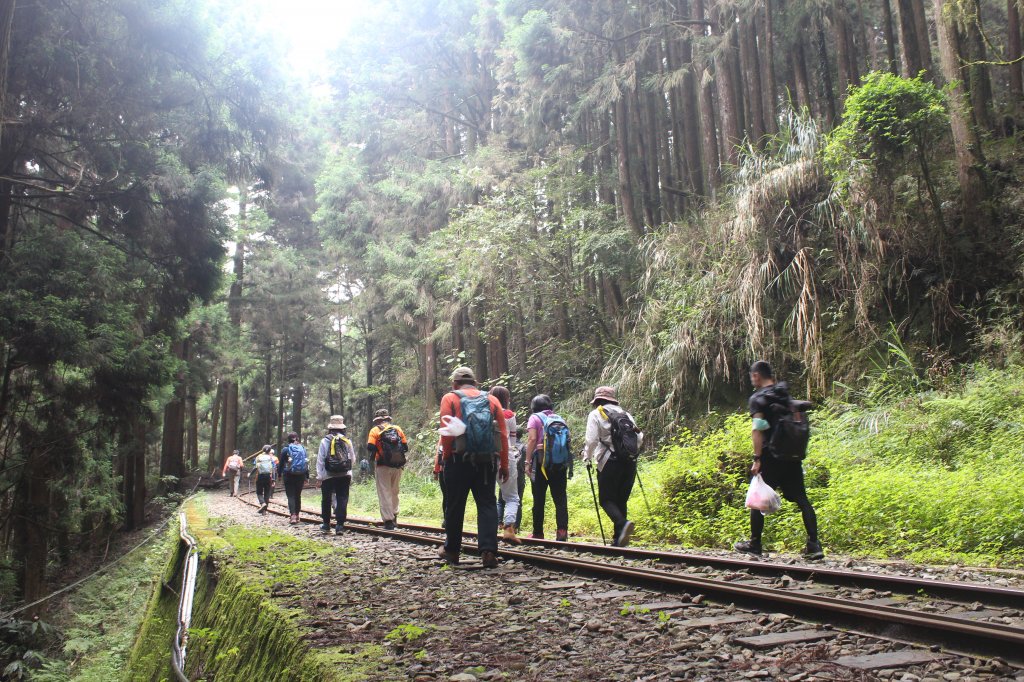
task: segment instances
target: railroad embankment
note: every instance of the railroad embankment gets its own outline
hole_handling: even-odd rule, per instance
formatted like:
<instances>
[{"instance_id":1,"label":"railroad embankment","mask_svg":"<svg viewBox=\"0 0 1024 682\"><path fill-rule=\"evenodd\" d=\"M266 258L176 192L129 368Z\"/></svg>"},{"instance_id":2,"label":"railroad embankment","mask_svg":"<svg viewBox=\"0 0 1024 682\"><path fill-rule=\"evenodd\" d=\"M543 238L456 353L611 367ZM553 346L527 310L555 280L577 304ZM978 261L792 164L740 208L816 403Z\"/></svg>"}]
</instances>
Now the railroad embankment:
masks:
<instances>
[{"instance_id":1,"label":"railroad embankment","mask_svg":"<svg viewBox=\"0 0 1024 682\"><path fill-rule=\"evenodd\" d=\"M272 530L222 525L211 519L201 498L185 504L188 529L199 542L202 559L197 576L193 612L187 649L186 672L189 679L326 681L361 679L358 665L346 665L345 656L330 648L312 648L307 641L313 630L301 624L302 611L282 602L290 590L324 568L332 548ZM169 559L161 580L155 587L124 678L128 681L174 679L170 664L170 647L177 623L177 609L185 545L179 544Z\"/></svg>"}]
</instances>

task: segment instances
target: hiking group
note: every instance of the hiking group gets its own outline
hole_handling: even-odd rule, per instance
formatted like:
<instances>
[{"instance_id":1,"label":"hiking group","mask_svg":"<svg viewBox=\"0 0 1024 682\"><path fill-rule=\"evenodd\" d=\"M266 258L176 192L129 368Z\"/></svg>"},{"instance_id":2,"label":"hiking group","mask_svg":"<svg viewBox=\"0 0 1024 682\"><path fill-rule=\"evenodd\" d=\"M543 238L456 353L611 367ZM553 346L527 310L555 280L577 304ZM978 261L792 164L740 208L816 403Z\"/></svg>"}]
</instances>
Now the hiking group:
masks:
<instances>
[{"instance_id":1,"label":"hiking group","mask_svg":"<svg viewBox=\"0 0 1024 682\"><path fill-rule=\"evenodd\" d=\"M568 541L568 482L575 472L570 428L547 394L533 396L525 429L518 426L509 389L499 385L483 393L471 367L459 367L451 374L451 390L442 397L433 472L441 487L444 542L438 554L448 564L459 564L466 507L471 493L476 506L478 545L484 568L497 567L498 539L518 545L526 478L530 479L533 502L531 538L544 539L545 506L549 493L555 510L555 541ZM815 511L807 496L802 465L810 435L806 415L812 404L792 399L784 382L777 382L767 361L753 362L749 374L754 390L747 404L752 421L752 480L746 503L750 510L750 539L734 544L735 551L761 556L764 518L782 503L775 490L800 508L807 535L804 557L822 559ZM628 516L628 502L637 477L637 463L644 437L631 414L619 405L614 386L601 386L595 390L586 423L581 459L586 468L595 503L612 521L612 546L628 546L635 526ZM315 469L321 496L321 530L329 534L333 514L335 534L344 531L356 452L341 415L332 415L319 445ZM406 435L393 421L387 409L377 409L366 441L367 454L372 459L381 519L385 529L395 529L398 520L400 483L409 448ZM259 513L266 512L278 475L283 477L291 524L299 523L302 490L311 473L308 455L295 432L289 433L279 461L269 444L256 456L249 476L255 476ZM236 495L244 463L237 450L226 460L222 474L229 479L231 496Z\"/></svg>"},{"instance_id":2,"label":"hiking group","mask_svg":"<svg viewBox=\"0 0 1024 682\"><path fill-rule=\"evenodd\" d=\"M452 388L442 399L440 409L440 435L434 470L442 489L443 511L446 539L438 555L449 564L459 564L466 504L471 493L477 510L478 542L483 567L497 567L498 527L502 529L502 540L516 545L520 542L517 534L521 520L521 500L527 476L530 480L533 499L532 538L543 539L546 498L549 492L555 509L556 541L568 540L567 486L574 469L570 429L548 395L533 396L525 432L518 430L515 412L510 409L511 395L507 387L495 386L486 394L480 390L471 367L458 367L451 376ZM613 521L613 546L627 546L634 527L627 517L627 502L636 477L636 463L643 437L631 415L619 406L614 387L598 387L591 404L594 408L588 416L582 456L590 475L596 464L600 506ZM527 439L524 447L520 441L523 432ZM499 486L500 498L495 497L495 485Z\"/></svg>"}]
</instances>

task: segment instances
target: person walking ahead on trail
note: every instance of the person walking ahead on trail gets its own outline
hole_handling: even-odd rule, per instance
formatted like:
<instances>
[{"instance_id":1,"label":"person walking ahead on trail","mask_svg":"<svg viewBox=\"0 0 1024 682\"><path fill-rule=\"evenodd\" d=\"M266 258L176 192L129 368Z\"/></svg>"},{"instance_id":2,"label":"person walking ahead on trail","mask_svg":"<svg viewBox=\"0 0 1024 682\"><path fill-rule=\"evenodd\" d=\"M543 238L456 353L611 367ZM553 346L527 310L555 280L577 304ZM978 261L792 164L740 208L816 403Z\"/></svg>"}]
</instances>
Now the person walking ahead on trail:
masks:
<instances>
[{"instance_id":1,"label":"person walking ahead on trail","mask_svg":"<svg viewBox=\"0 0 1024 682\"><path fill-rule=\"evenodd\" d=\"M274 469L274 462L272 456L266 451L261 451L254 460L253 466L250 476L257 475L256 488L257 499L260 505L258 512L262 514L266 513L270 498L270 493Z\"/></svg>"},{"instance_id":2,"label":"person walking ahead on trail","mask_svg":"<svg viewBox=\"0 0 1024 682\"><path fill-rule=\"evenodd\" d=\"M443 396L440 407L440 426L447 431L451 418L457 418L465 424L465 432L457 437L442 434L443 470L448 500L446 516L446 541L440 552L440 557L450 564L458 564L461 548L465 509L468 496L471 491L477 508L478 522L478 543L484 568L497 568L497 515L495 493L495 477L504 482L509 476L508 451L508 436L502 407L496 398L478 390L474 372L469 367L459 367L452 373L452 391Z\"/></svg>"},{"instance_id":3,"label":"person walking ahead on trail","mask_svg":"<svg viewBox=\"0 0 1024 682\"><path fill-rule=\"evenodd\" d=\"M229 456L225 462L222 472L222 476L228 477L229 483L229 496L233 497L238 495L241 473L244 467L244 462L240 455L239 450L234 450L231 456Z\"/></svg>"},{"instance_id":4,"label":"person walking ahead on trail","mask_svg":"<svg viewBox=\"0 0 1024 682\"><path fill-rule=\"evenodd\" d=\"M627 504L636 478L638 453L643 441L643 434L636 427L633 417L619 406L614 387L604 386L597 388L591 403L595 408L589 415L587 421L583 459L589 470L596 461L600 505L612 521L614 530L612 545L622 547L627 546L634 529L634 523L628 520Z\"/></svg>"},{"instance_id":5,"label":"person walking ahead on trail","mask_svg":"<svg viewBox=\"0 0 1024 682\"><path fill-rule=\"evenodd\" d=\"M533 533L531 537L540 539L544 538L544 521L546 493L550 491L556 514L556 541L567 541L568 514L567 505L567 479L572 473L572 461L569 430L564 420L553 411L553 405L549 396L540 393L531 400L531 415L527 423L528 435L526 469L531 478L533 498Z\"/></svg>"},{"instance_id":6,"label":"person walking ahead on trail","mask_svg":"<svg viewBox=\"0 0 1024 682\"><path fill-rule=\"evenodd\" d=\"M762 359L753 363L750 369L750 378L755 390L748 402L752 422L753 464L750 471L752 476L761 475L765 483L780 492L784 498L797 504L800 509L808 538L803 556L816 561L824 556L817 534L817 520L815 511L806 494L804 475L801 460L782 460L769 446L774 430L779 426L780 412L775 406L780 405L788 406L791 400L785 383L775 381L771 366ZM734 550L760 556L762 552L762 536L764 525L764 516L759 510L750 509L751 540L735 543Z\"/></svg>"},{"instance_id":7,"label":"person walking ahead on trail","mask_svg":"<svg viewBox=\"0 0 1024 682\"><path fill-rule=\"evenodd\" d=\"M499 485L499 499L497 509L499 516L499 523L503 530L503 540L512 544L522 543L516 535L516 516L521 504L521 500L518 490L518 450L515 446L515 434L517 430L515 412L509 409L511 397L508 389L503 386L495 386L488 393L497 398L502 407L509 439L509 477Z\"/></svg>"},{"instance_id":8,"label":"person walking ahead on trail","mask_svg":"<svg viewBox=\"0 0 1024 682\"><path fill-rule=\"evenodd\" d=\"M376 487L381 517L385 529L390 530L395 528L399 511L399 487L408 448L406 436L399 427L393 424L387 409L378 409L373 417L374 426L368 434L367 449L376 464Z\"/></svg>"},{"instance_id":9,"label":"person walking ahead on trail","mask_svg":"<svg viewBox=\"0 0 1024 682\"><path fill-rule=\"evenodd\" d=\"M281 468L285 491L288 503L290 518L289 523L293 525L299 523L299 517L301 510L301 492L310 474L308 459L308 454L303 446L299 442L299 437L297 433L291 431L287 436L288 444L281 449Z\"/></svg>"},{"instance_id":10,"label":"person walking ahead on trail","mask_svg":"<svg viewBox=\"0 0 1024 682\"><path fill-rule=\"evenodd\" d=\"M332 415L327 426L327 434L322 440L319 447L316 469L322 497L321 506L322 524L320 528L325 533L329 533L332 508L332 501L336 525L335 534L342 534L347 516L347 508L355 454L352 442L347 438L343 415Z\"/></svg>"}]
</instances>

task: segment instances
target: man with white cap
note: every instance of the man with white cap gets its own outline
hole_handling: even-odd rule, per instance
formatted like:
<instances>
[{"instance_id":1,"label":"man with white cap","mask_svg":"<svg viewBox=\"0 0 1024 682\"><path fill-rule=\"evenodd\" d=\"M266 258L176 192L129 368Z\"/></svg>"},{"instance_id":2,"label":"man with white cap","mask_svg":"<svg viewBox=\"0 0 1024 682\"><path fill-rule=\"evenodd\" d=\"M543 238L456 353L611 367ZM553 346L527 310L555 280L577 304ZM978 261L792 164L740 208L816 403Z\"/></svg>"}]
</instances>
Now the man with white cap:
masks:
<instances>
[{"instance_id":1,"label":"man with white cap","mask_svg":"<svg viewBox=\"0 0 1024 682\"><path fill-rule=\"evenodd\" d=\"M321 510L323 523L320 529L325 533L329 533L332 507L332 500L336 522L336 534L342 534L347 516L347 507L352 475L352 467L355 460L355 453L351 441L345 436L346 428L343 415L331 415L326 434L319 447L316 469L322 496Z\"/></svg>"},{"instance_id":2,"label":"man with white cap","mask_svg":"<svg viewBox=\"0 0 1024 682\"><path fill-rule=\"evenodd\" d=\"M597 388L591 403L595 408L589 415L587 421L583 459L589 469L596 461L600 505L613 522L614 530L612 546L627 546L634 529L634 523L627 518L627 505L636 476L638 455L643 439L643 434L636 426L634 418L619 406L614 386L602 386Z\"/></svg>"}]
</instances>

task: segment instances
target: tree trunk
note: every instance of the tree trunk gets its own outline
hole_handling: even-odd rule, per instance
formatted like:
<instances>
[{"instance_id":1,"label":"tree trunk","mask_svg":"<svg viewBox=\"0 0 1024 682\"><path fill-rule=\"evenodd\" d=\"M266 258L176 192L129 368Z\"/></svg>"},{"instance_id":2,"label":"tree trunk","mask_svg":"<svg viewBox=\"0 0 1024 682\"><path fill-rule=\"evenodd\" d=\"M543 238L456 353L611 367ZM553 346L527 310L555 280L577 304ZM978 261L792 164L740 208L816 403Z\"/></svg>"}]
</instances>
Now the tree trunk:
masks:
<instances>
[{"instance_id":1,"label":"tree trunk","mask_svg":"<svg viewBox=\"0 0 1024 682\"><path fill-rule=\"evenodd\" d=\"M967 15L963 17L964 34L967 40L969 66L968 66L969 92L975 120L981 130L994 131L995 127L992 112L992 86L987 63L988 59L984 38L980 0L970 0L966 6Z\"/></svg>"},{"instance_id":2,"label":"tree trunk","mask_svg":"<svg viewBox=\"0 0 1024 682\"><path fill-rule=\"evenodd\" d=\"M765 86L765 107L766 129L769 134L777 133L778 123L778 113L777 102L778 92L775 72L774 39L773 0L765 0L764 23L764 57L761 61L763 72L762 82Z\"/></svg>"},{"instance_id":3,"label":"tree trunk","mask_svg":"<svg viewBox=\"0 0 1024 682\"><path fill-rule=\"evenodd\" d=\"M920 48L920 42L918 38L918 28L915 22L915 13L913 7L914 0L899 0L897 5L899 17L900 39L903 71L906 76L911 78L915 77L922 71L927 70Z\"/></svg>"},{"instance_id":4,"label":"tree trunk","mask_svg":"<svg viewBox=\"0 0 1024 682\"><path fill-rule=\"evenodd\" d=\"M125 520L126 530L131 531L143 527L145 520L146 484L146 444L147 424L140 414L134 417L123 435L122 453L123 467L123 500L125 508Z\"/></svg>"},{"instance_id":5,"label":"tree trunk","mask_svg":"<svg viewBox=\"0 0 1024 682\"><path fill-rule=\"evenodd\" d=\"M760 57L757 46L757 29L756 14L750 19L742 20L738 28L740 32L740 56L745 86L745 94L749 109L749 115L747 119L747 129L751 142L759 146L766 131L763 101L763 87L761 75Z\"/></svg>"},{"instance_id":6,"label":"tree trunk","mask_svg":"<svg viewBox=\"0 0 1024 682\"><path fill-rule=\"evenodd\" d=\"M1019 0L1007 0L1007 61L1014 62L1009 65L1009 88L1011 104L1011 111L1015 114L1019 113L1022 101L1024 101L1024 78L1022 78L1022 65L1019 61L1022 55L1021 25L1019 8L1018 4Z\"/></svg>"},{"instance_id":7,"label":"tree trunk","mask_svg":"<svg viewBox=\"0 0 1024 682\"><path fill-rule=\"evenodd\" d=\"M298 368L296 369L292 396L291 430L298 434L302 434L305 384L304 381L305 376L306 352L307 342L305 333L303 333L296 352L295 358L298 364Z\"/></svg>"},{"instance_id":8,"label":"tree trunk","mask_svg":"<svg viewBox=\"0 0 1024 682\"><path fill-rule=\"evenodd\" d=\"M222 453L225 458L231 454L238 447L237 442L238 408L238 393L239 389L237 381L232 380L227 380L225 386L225 400L223 426L223 448Z\"/></svg>"},{"instance_id":9,"label":"tree trunk","mask_svg":"<svg viewBox=\"0 0 1024 682\"><path fill-rule=\"evenodd\" d=\"M911 7L914 17L914 22L916 29L915 35L918 43L918 50L922 60L923 68L931 74L933 70L930 35L925 7L925 0L911 0Z\"/></svg>"},{"instance_id":10,"label":"tree trunk","mask_svg":"<svg viewBox=\"0 0 1024 682\"><path fill-rule=\"evenodd\" d=\"M50 485L53 481L53 469L52 464L55 460L53 454L30 450L16 491L17 499L15 507L19 511L14 520L14 555L19 560L18 585L22 599L26 602L34 601L46 594L48 554L52 525L50 517L51 507ZM23 617L31 618L42 612L44 604L28 609Z\"/></svg>"},{"instance_id":11,"label":"tree trunk","mask_svg":"<svg viewBox=\"0 0 1024 682\"><path fill-rule=\"evenodd\" d=\"M796 91L797 103L800 110L805 110L813 114L810 90L810 83L808 71L806 54L803 40L797 40L794 45L792 56L792 65L793 75ZM806 23L803 28L806 30Z\"/></svg>"},{"instance_id":12,"label":"tree trunk","mask_svg":"<svg viewBox=\"0 0 1024 682\"><path fill-rule=\"evenodd\" d=\"M263 416L262 420L264 424L263 433L263 440L267 443L272 442L275 425L273 396L272 369L273 362L272 353L268 346L264 359L264 384L263 388L264 400Z\"/></svg>"},{"instance_id":13,"label":"tree trunk","mask_svg":"<svg viewBox=\"0 0 1024 682\"><path fill-rule=\"evenodd\" d=\"M882 27L886 45L886 70L895 75L899 75L899 68L896 53L896 41L893 24L892 8L889 0L881 0L882 16ZM1008 0L1012 2L1015 0Z\"/></svg>"},{"instance_id":14,"label":"tree trunk","mask_svg":"<svg viewBox=\"0 0 1024 682\"><path fill-rule=\"evenodd\" d=\"M164 411L161 450L160 471L160 477L173 476L179 479L184 476L184 453L185 387L184 365L180 364L175 377L175 384L173 397L165 407ZM186 342L179 339L174 341L171 346L171 354L182 364L185 354Z\"/></svg>"},{"instance_id":15,"label":"tree trunk","mask_svg":"<svg viewBox=\"0 0 1024 682\"><path fill-rule=\"evenodd\" d=\"M696 70L695 79L699 84L699 95L700 129L702 137L702 149L706 180L710 190L709 194L713 197L721 181L719 148L714 105L714 98L713 81L709 76L704 63L695 63ZM702 22L706 19L703 0L694 0L693 11L693 19Z\"/></svg>"},{"instance_id":16,"label":"tree trunk","mask_svg":"<svg viewBox=\"0 0 1024 682\"><path fill-rule=\"evenodd\" d=\"M218 381L214 400L212 405L211 414L211 437L208 454L206 467L212 474L218 466L222 466L222 452L218 452L221 409L221 405L223 401L223 381Z\"/></svg>"},{"instance_id":17,"label":"tree trunk","mask_svg":"<svg viewBox=\"0 0 1024 682\"><path fill-rule=\"evenodd\" d=\"M7 81L10 49L13 21L15 13L16 0L0 0L0 145L3 141L4 124L7 120Z\"/></svg>"},{"instance_id":18,"label":"tree trunk","mask_svg":"<svg viewBox=\"0 0 1024 682\"><path fill-rule=\"evenodd\" d=\"M834 124L838 117L837 106L831 68L828 57L827 44L824 29L819 17L816 30L819 61L819 70L822 81L823 96L826 107L825 112L827 124L829 128Z\"/></svg>"},{"instance_id":19,"label":"tree trunk","mask_svg":"<svg viewBox=\"0 0 1024 682\"><path fill-rule=\"evenodd\" d=\"M731 25L720 35L721 48L714 59L715 74L722 134L722 155L726 163L735 166L738 160L739 148L742 138L737 109L736 90L732 63L734 46L732 37L735 33L735 27ZM719 21L714 21L714 26L719 26Z\"/></svg>"},{"instance_id":20,"label":"tree trunk","mask_svg":"<svg viewBox=\"0 0 1024 682\"><path fill-rule=\"evenodd\" d=\"M616 138L617 170L619 184L618 186L619 200L624 220L630 229L638 238L643 236L645 231L637 217L630 176L629 149L629 140L627 132L629 124L625 95L621 95L616 100L614 105L615 117L614 123Z\"/></svg>"},{"instance_id":21,"label":"tree trunk","mask_svg":"<svg viewBox=\"0 0 1024 682\"><path fill-rule=\"evenodd\" d=\"M187 448L189 455L189 464L192 471L199 471L198 436L197 397L189 391L187 398L188 420L188 427Z\"/></svg>"},{"instance_id":22,"label":"tree trunk","mask_svg":"<svg viewBox=\"0 0 1024 682\"><path fill-rule=\"evenodd\" d=\"M981 207L988 194L982 173L984 162L980 142L973 119L973 111L968 104L968 96L964 88L963 52L953 18L946 10L944 0L933 0L935 13L941 69L949 88L950 120L957 161L957 174L962 196L964 229L972 236L976 235L980 220L985 217Z\"/></svg>"}]
</instances>

